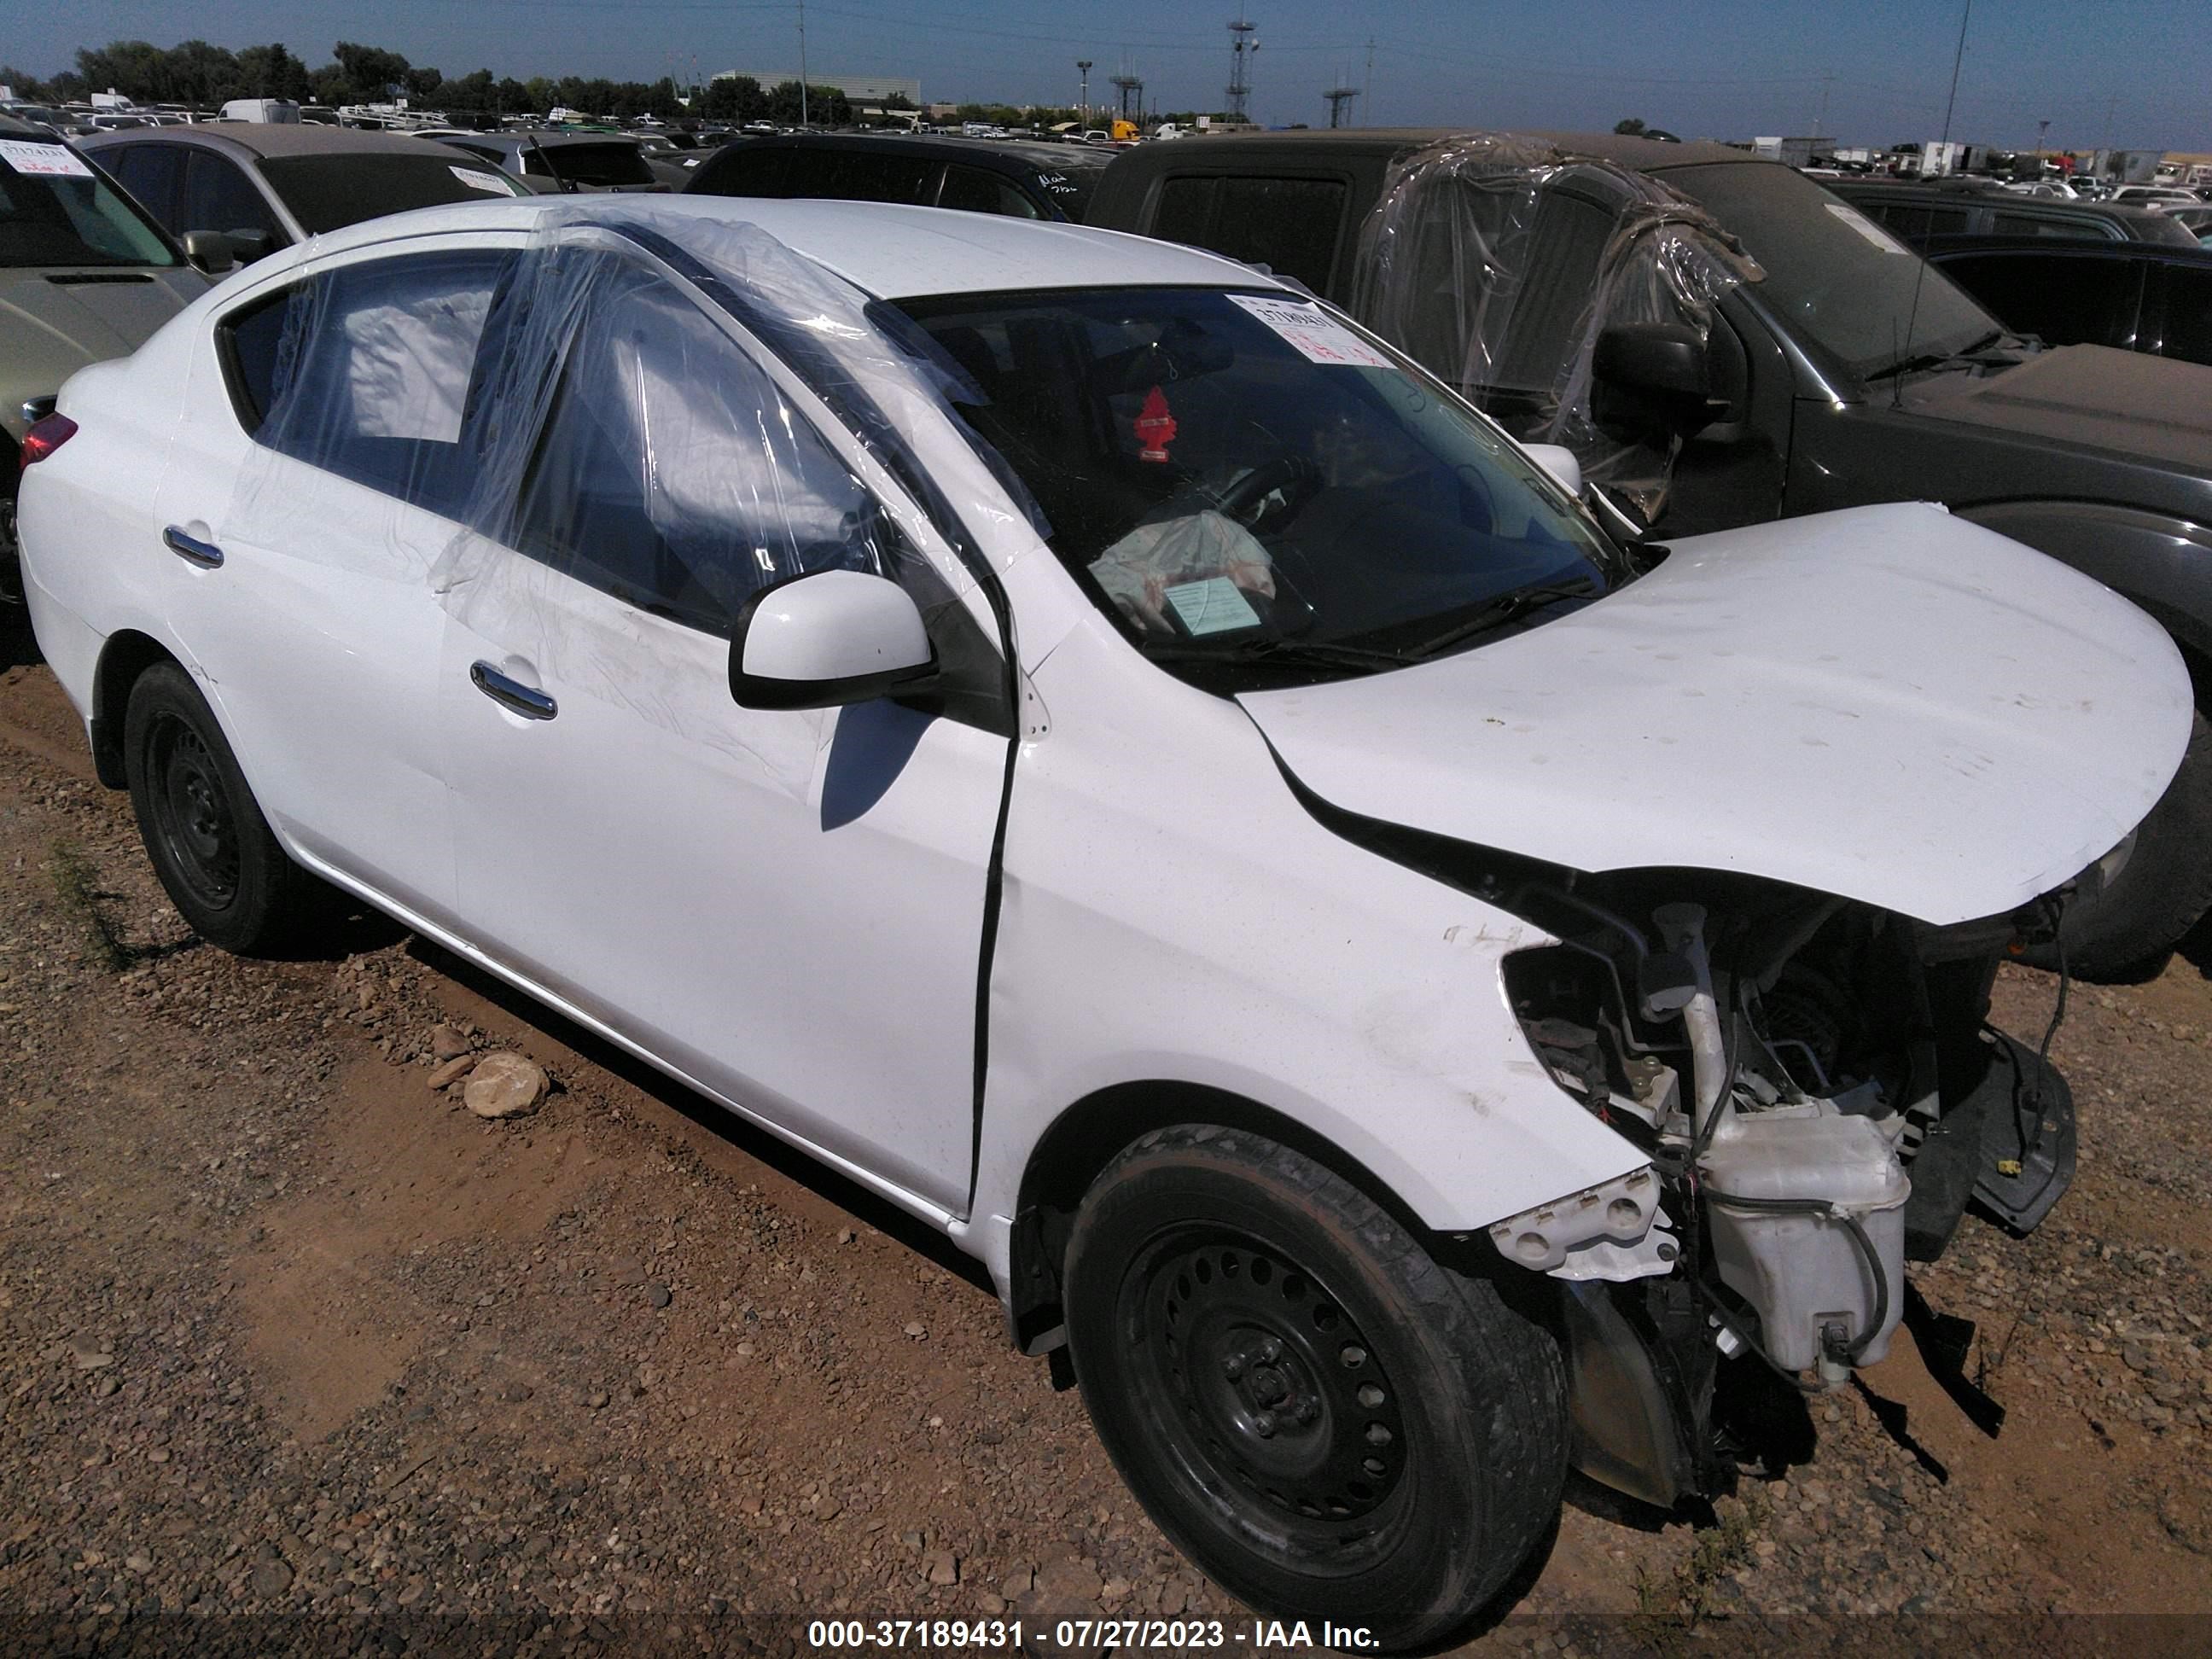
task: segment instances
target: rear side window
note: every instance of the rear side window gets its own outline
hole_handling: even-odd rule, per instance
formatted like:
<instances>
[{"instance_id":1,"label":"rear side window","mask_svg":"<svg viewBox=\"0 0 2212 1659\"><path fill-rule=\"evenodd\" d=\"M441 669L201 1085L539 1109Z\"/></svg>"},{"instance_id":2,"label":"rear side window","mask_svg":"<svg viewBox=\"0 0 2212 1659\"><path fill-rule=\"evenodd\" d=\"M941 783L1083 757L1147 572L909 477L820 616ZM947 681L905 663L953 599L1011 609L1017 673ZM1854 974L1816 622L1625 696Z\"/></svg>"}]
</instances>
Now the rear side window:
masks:
<instances>
[{"instance_id":1,"label":"rear side window","mask_svg":"<svg viewBox=\"0 0 2212 1659\"><path fill-rule=\"evenodd\" d=\"M2119 240L2119 234L2109 222L2094 216L2063 216L1996 210L1990 228L1998 235L2022 235L2077 239Z\"/></svg>"},{"instance_id":2,"label":"rear side window","mask_svg":"<svg viewBox=\"0 0 2212 1659\"><path fill-rule=\"evenodd\" d=\"M318 234L364 220L420 208L498 200L520 192L498 173L459 151L447 155L425 143L423 154L343 154L287 157L263 161L263 177L309 234Z\"/></svg>"},{"instance_id":3,"label":"rear side window","mask_svg":"<svg viewBox=\"0 0 2212 1659\"><path fill-rule=\"evenodd\" d=\"M2166 268L2166 316L2162 352L2166 357L2212 365L2212 269L2170 265Z\"/></svg>"},{"instance_id":4,"label":"rear side window","mask_svg":"<svg viewBox=\"0 0 2212 1659\"><path fill-rule=\"evenodd\" d=\"M702 165L700 176L688 188L690 192L736 196L781 197L790 153L787 149L740 145L730 147Z\"/></svg>"},{"instance_id":5,"label":"rear side window","mask_svg":"<svg viewBox=\"0 0 2212 1659\"><path fill-rule=\"evenodd\" d=\"M221 332L235 406L258 442L294 459L353 480L444 517L460 517L474 475L463 441L463 416L492 297L513 255L473 252L421 255L349 266L299 284L282 295L226 319Z\"/></svg>"},{"instance_id":6,"label":"rear side window","mask_svg":"<svg viewBox=\"0 0 2212 1659\"><path fill-rule=\"evenodd\" d=\"M856 154L846 150L793 150L781 193L791 198L815 198L927 205L934 196L941 164L933 160L905 155Z\"/></svg>"},{"instance_id":7,"label":"rear side window","mask_svg":"<svg viewBox=\"0 0 2212 1659\"><path fill-rule=\"evenodd\" d=\"M2011 331L2037 335L2051 345L2084 343L2131 349L2136 343L2142 267L2136 261L2021 252L1966 254L1942 266Z\"/></svg>"},{"instance_id":8,"label":"rear side window","mask_svg":"<svg viewBox=\"0 0 2212 1659\"><path fill-rule=\"evenodd\" d=\"M937 205L943 208L1034 219L1046 216L1038 205L1006 179L988 170L959 165L948 166Z\"/></svg>"},{"instance_id":9,"label":"rear side window","mask_svg":"<svg viewBox=\"0 0 2212 1659\"><path fill-rule=\"evenodd\" d=\"M1170 178L1161 185L1152 233L1160 239L1201 246L1293 278L1318 294L1327 294L1334 263L1347 188L1341 180L1255 177Z\"/></svg>"}]
</instances>

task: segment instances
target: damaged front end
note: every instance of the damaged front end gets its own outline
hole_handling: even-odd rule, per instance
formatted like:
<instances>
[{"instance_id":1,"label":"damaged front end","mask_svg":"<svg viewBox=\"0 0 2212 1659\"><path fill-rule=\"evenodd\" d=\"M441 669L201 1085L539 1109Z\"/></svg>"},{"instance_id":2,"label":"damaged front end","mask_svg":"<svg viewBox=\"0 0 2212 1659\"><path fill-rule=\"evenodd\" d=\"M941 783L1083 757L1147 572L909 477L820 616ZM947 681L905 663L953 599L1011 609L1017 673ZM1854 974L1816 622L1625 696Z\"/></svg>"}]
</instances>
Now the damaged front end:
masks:
<instances>
[{"instance_id":1,"label":"damaged front end","mask_svg":"<svg viewBox=\"0 0 2212 1659\"><path fill-rule=\"evenodd\" d=\"M1522 896L1516 904L1559 940L1504 959L1505 988L1534 1049L1562 1091L1648 1153L1649 1168L1494 1223L1488 1234L1503 1259L1563 1280L1577 1466L1608 1485L1661 1505L1723 1490L1732 1474L1711 1419L1720 1359L1753 1354L1802 1389L1834 1387L1885 1356L1906 1302L1905 1261L1940 1255L1970 1204L2017 1233L2034 1227L2072 1180L2075 1127L2067 1087L2042 1054L1985 1026L1990 985L2007 945L2048 929L2047 909L1939 929L1872 907L1758 878L1638 871Z\"/></svg>"}]
</instances>

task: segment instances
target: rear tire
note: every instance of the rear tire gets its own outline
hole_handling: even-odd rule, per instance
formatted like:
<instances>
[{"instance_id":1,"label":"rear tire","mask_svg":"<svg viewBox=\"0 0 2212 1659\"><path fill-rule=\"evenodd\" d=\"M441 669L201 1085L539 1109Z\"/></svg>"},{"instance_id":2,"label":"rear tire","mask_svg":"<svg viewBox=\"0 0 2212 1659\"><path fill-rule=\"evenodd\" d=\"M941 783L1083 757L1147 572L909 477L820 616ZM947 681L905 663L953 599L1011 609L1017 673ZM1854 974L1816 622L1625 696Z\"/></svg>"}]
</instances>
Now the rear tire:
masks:
<instances>
[{"instance_id":1,"label":"rear tire","mask_svg":"<svg viewBox=\"0 0 2212 1659\"><path fill-rule=\"evenodd\" d=\"M292 861L270 831L212 711L185 672L172 662L150 666L131 686L126 709L123 747L129 788L143 842L162 886L187 922L203 939L238 954L265 954L291 941L322 885Z\"/></svg>"},{"instance_id":2,"label":"rear tire","mask_svg":"<svg viewBox=\"0 0 2212 1659\"><path fill-rule=\"evenodd\" d=\"M2141 824L2125 865L2112 884L2070 903L2059 929L2068 969L2085 979L2099 982L2129 981L2155 975L2172 951L2212 904L2212 726L2201 712L2195 716L2185 756L2167 791ZM2037 967L2057 969L2060 952L2047 943L2030 949L2022 958Z\"/></svg>"},{"instance_id":3,"label":"rear tire","mask_svg":"<svg viewBox=\"0 0 2212 1659\"><path fill-rule=\"evenodd\" d=\"M1088 1410L1120 1473L1164 1532L1209 1576L1261 1613L1363 1626L1386 1649L1431 1645L1467 1628L1522 1566L1557 1518L1568 1457L1564 1365L1553 1339L1502 1301L1492 1285L1444 1269L1386 1212L1316 1162L1272 1141L1239 1130L1184 1125L1147 1134L1096 1179L1076 1219L1063 1273L1071 1358Z\"/></svg>"}]
</instances>

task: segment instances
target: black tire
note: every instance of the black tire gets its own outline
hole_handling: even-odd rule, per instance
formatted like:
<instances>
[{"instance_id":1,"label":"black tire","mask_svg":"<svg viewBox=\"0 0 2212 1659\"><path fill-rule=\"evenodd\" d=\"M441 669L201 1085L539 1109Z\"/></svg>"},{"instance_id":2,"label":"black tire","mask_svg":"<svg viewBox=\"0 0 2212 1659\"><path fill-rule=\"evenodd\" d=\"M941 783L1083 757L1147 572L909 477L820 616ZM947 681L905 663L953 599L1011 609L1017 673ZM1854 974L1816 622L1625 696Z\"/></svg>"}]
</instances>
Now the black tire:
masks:
<instances>
[{"instance_id":1,"label":"black tire","mask_svg":"<svg viewBox=\"0 0 2212 1659\"><path fill-rule=\"evenodd\" d=\"M2083 979L2101 982L2125 982L2154 975L2179 942L2212 905L2212 722L2197 714L2184 761L2168 790L2142 823L2124 866L2110 886L2080 896L2069 906L2059 931L2067 967ZM2032 965L2054 969L2058 966L2058 950L2043 944L2023 957Z\"/></svg>"},{"instance_id":2,"label":"black tire","mask_svg":"<svg viewBox=\"0 0 2212 1659\"><path fill-rule=\"evenodd\" d=\"M124 745L128 784L141 835L161 883L185 919L204 939L240 955L266 954L290 942L323 885L291 861L270 831L211 709L183 669L166 661L149 668L132 685L126 708Z\"/></svg>"},{"instance_id":3,"label":"black tire","mask_svg":"<svg viewBox=\"0 0 2212 1659\"><path fill-rule=\"evenodd\" d=\"M1390 1214L1316 1162L1262 1137L1220 1127L1181 1126L1146 1134L1099 1174L1078 1214L1065 1263L1064 1295L1071 1358L1087 1408L1120 1473L1163 1531L1213 1579L1261 1613L1364 1627L1389 1650L1431 1646L1466 1629L1528 1558L1558 1516L1568 1456L1565 1371L1554 1340L1503 1301L1492 1284L1443 1268Z\"/></svg>"}]
</instances>

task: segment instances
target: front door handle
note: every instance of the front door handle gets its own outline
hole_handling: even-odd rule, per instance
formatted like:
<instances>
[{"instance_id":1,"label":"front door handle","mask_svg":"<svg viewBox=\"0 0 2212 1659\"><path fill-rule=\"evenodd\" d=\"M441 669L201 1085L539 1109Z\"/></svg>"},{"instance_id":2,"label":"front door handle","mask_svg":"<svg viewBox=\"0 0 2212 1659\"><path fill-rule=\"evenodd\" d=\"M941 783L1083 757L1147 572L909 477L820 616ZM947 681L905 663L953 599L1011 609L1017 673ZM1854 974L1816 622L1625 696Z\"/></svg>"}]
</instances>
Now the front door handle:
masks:
<instances>
[{"instance_id":1,"label":"front door handle","mask_svg":"<svg viewBox=\"0 0 2212 1659\"><path fill-rule=\"evenodd\" d=\"M556 700L541 690L524 684L496 670L488 663L480 660L474 663L470 672L472 683L488 696L521 717L537 720L550 720L557 715Z\"/></svg>"},{"instance_id":2,"label":"front door handle","mask_svg":"<svg viewBox=\"0 0 2212 1659\"><path fill-rule=\"evenodd\" d=\"M170 550L196 567L204 568L216 568L223 566L225 555L219 546L189 535L179 526L170 525L163 532L163 542Z\"/></svg>"}]
</instances>

